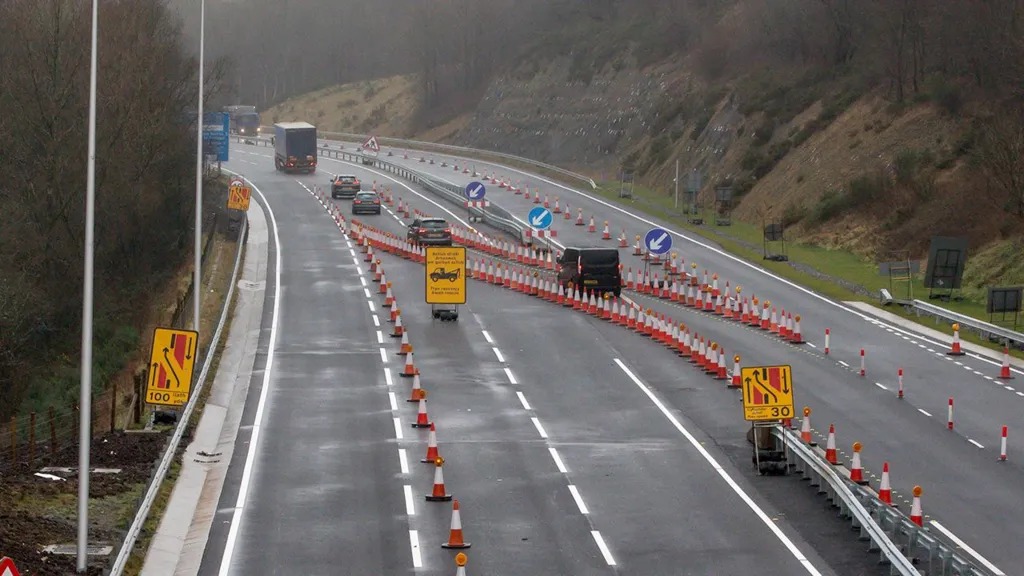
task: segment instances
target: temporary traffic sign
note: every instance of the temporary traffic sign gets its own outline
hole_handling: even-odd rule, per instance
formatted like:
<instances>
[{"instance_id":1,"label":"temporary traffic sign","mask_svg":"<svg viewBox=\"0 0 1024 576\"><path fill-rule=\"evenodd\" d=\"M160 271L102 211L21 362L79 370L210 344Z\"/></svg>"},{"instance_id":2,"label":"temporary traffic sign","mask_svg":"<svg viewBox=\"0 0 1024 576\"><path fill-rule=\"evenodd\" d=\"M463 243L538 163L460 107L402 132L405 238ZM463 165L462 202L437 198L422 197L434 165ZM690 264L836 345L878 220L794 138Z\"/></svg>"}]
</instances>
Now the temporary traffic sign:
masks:
<instances>
[{"instance_id":1,"label":"temporary traffic sign","mask_svg":"<svg viewBox=\"0 0 1024 576\"><path fill-rule=\"evenodd\" d=\"M228 200L227 205L228 209L247 211L249 207L251 193L251 189L249 187L232 185L229 189Z\"/></svg>"},{"instance_id":2,"label":"temporary traffic sign","mask_svg":"<svg viewBox=\"0 0 1024 576\"><path fill-rule=\"evenodd\" d=\"M427 246L425 252L425 298L427 304L466 304L466 248L461 246L453 247L431 247Z\"/></svg>"},{"instance_id":3,"label":"temporary traffic sign","mask_svg":"<svg viewBox=\"0 0 1024 576\"><path fill-rule=\"evenodd\" d=\"M485 196L486 189L485 185L474 180L467 185L464 192L467 198L472 201L475 200L482 200Z\"/></svg>"},{"instance_id":4,"label":"temporary traffic sign","mask_svg":"<svg viewBox=\"0 0 1024 576\"><path fill-rule=\"evenodd\" d=\"M744 416L747 421L757 421L776 420L792 418L794 414L792 371L789 365L779 366L745 367L741 369Z\"/></svg>"},{"instance_id":5,"label":"temporary traffic sign","mask_svg":"<svg viewBox=\"0 0 1024 576\"><path fill-rule=\"evenodd\" d=\"M647 250L652 254L660 255L669 252L672 246L672 239L669 232L660 228L652 228L645 236L644 242Z\"/></svg>"},{"instance_id":6,"label":"temporary traffic sign","mask_svg":"<svg viewBox=\"0 0 1024 576\"><path fill-rule=\"evenodd\" d=\"M198 332L171 328L156 328L152 342L146 398L147 403L159 405L181 406L187 402L191 386L194 366L197 353Z\"/></svg>"},{"instance_id":7,"label":"temporary traffic sign","mask_svg":"<svg viewBox=\"0 0 1024 576\"><path fill-rule=\"evenodd\" d=\"M545 230L549 228L553 221L553 215L550 210L539 205L531 210L528 215L528 221L530 226L538 230Z\"/></svg>"},{"instance_id":8,"label":"temporary traffic sign","mask_svg":"<svg viewBox=\"0 0 1024 576\"><path fill-rule=\"evenodd\" d=\"M380 152L380 147L376 139L376 137L371 135L362 145L362 149L371 150L375 152Z\"/></svg>"},{"instance_id":9,"label":"temporary traffic sign","mask_svg":"<svg viewBox=\"0 0 1024 576\"><path fill-rule=\"evenodd\" d=\"M14 563L12 559L8 557L0 558L0 576L20 576L20 574Z\"/></svg>"}]
</instances>

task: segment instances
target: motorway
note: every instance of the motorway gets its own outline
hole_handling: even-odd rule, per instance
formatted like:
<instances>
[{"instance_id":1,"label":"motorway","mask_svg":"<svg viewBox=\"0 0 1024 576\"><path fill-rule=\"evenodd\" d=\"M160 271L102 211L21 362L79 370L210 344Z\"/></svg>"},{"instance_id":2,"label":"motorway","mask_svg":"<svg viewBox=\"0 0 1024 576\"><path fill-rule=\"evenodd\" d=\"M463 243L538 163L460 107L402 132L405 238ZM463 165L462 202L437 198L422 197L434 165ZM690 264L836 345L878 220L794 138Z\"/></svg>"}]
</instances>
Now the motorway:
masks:
<instances>
[{"instance_id":1,"label":"motorway","mask_svg":"<svg viewBox=\"0 0 1024 576\"><path fill-rule=\"evenodd\" d=\"M849 530L818 505L794 506L777 490L780 480L753 475L736 397L646 338L585 315L500 288L474 283L458 323L433 322L423 301L423 266L384 254L384 271L402 311L443 458L446 487L460 502L472 574L749 574L768 566L784 574L845 574L874 564L853 538L811 543L808 539ZM345 238L310 190L326 182L325 171L352 172L366 181L388 177L364 167L325 160L316 176L287 176L274 172L266 149L253 148L228 165L250 179L273 224L273 290L269 288L260 351L234 455L202 565L201 574L349 574L452 573L452 553L439 547L447 538L452 506L423 500L432 487L434 468L424 463L426 432L412 428L417 404L407 402L409 382L398 376L404 364L381 298L358 248ZM390 182L416 209L457 220L426 193ZM405 225L391 213L360 218L394 234L404 234Z\"/></svg>"}]
</instances>

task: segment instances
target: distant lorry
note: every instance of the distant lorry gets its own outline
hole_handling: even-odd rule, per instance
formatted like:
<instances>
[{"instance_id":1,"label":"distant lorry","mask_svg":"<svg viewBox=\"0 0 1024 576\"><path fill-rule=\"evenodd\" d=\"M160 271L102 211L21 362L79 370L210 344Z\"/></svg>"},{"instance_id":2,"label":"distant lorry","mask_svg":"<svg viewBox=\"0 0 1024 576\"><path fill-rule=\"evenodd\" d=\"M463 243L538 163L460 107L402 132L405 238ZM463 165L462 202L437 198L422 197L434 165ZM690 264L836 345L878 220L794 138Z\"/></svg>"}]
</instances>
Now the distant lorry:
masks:
<instances>
[{"instance_id":1,"label":"distant lorry","mask_svg":"<svg viewBox=\"0 0 1024 576\"><path fill-rule=\"evenodd\" d=\"M229 116L230 133L245 136L257 136L259 131L260 123L260 116L255 107L250 105L224 106L224 110Z\"/></svg>"},{"instance_id":2,"label":"distant lorry","mask_svg":"<svg viewBox=\"0 0 1024 576\"><path fill-rule=\"evenodd\" d=\"M275 149L275 167L278 171L315 173L317 162L317 131L315 126L305 122L282 122L274 124L274 131L273 142Z\"/></svg>"}]
</instances>

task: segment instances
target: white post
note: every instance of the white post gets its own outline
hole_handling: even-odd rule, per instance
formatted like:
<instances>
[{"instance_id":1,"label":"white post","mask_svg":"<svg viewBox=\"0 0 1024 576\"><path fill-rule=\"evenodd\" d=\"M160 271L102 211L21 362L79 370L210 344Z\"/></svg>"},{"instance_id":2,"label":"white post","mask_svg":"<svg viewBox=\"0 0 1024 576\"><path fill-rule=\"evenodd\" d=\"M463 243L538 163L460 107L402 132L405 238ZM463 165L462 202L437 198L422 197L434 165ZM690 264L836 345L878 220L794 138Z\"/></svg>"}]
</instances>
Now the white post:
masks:
<instances>
[{"instance_id":1,"label":"white post","mask_svg":"<svg viewBox=\"0 0 1024 576\"><path fill-rule=\"evenodd\" d=\"M92 0L91 56L90 67L90 91L87 154L87 180L84 255L80 392L79 423L79 437L77 573L85 573L87 568L88 518L90 458L93 315L95 197L96 113L98 29L98 0Z\"/></svg>"},{"instance_id":2,"label":"white post","mask_svg":"<svg viewBox=\"0 0 1024 576\"><path fill-rule=\"evenodd\" d=\"M677 212L678 208L678 200L679 178L679 162L676 158L675 165L675 177L674 181L675 185L674 198L674 207Z\"/></svg>"},{"instance_id":3,"label":"white post","mask_svg":"<svg viewBox=\"0 0 1024 576\"><path fill-rule=\"evenodd\" d=\"M203 153L203 138L204 116L203 108L204 94L204 72L205 0L201 1L199 68L199 82L197 128L196 186L195 195L195 209L194 268L193 289L194 309L193 330L200 331L201 288L202 272L201 268L202 248L202 221L203 211L202 207Z\"/></svg>"}]
</instances>

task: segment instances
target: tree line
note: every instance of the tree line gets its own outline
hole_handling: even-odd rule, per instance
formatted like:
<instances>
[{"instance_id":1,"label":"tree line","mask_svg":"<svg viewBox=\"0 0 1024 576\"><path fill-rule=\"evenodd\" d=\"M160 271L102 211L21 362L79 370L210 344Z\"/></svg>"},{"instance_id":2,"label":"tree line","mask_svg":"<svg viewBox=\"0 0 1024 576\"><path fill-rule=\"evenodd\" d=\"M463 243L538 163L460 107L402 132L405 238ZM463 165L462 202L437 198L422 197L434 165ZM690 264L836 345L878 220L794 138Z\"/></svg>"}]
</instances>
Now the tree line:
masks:
<instances>
[{"instance_id":1,"label":"tree line","mask_svg":"<svg viewBox=\"0 0 1024 576\"><path fill-rule=\"evenodd\" d=\"M0 412L7 414L20 403L68 400L76 391L81 321L90 57L91 2L87 0L2 0L0 8L0 226ZM196 99L196 63L184 46L180 24L162 0L104 0L100 4L96 163L95 292L96 363L106 372L119 370L138 340L137 327L148 314L151 294L189 259L193 209L195 123L189 116ZM110 373L99 373L97 385Z\"/></svg>"}]
</instances>

